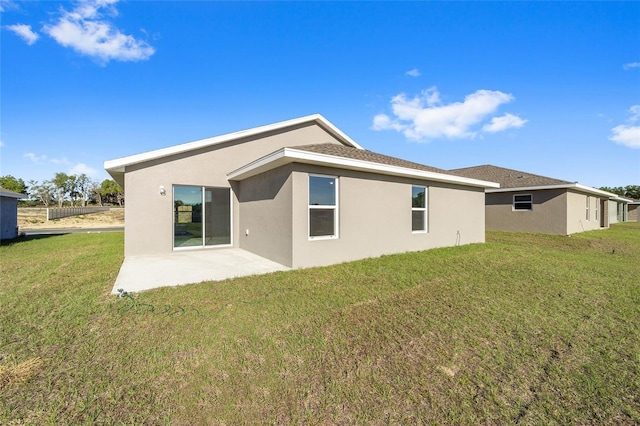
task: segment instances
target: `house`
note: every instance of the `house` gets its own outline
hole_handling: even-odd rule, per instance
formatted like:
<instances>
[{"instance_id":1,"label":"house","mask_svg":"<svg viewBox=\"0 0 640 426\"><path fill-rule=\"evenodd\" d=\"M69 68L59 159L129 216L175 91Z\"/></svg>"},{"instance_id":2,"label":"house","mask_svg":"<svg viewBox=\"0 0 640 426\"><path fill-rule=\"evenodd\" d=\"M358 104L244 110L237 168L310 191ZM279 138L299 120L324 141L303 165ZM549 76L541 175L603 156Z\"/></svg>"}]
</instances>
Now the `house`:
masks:
<instances>
[{"instance_id":1,"label":"house","mask_svg":"<svg viewBox=\"0 0 640 426\"><path fill-rule=\"evenodd\" d=\"M612 224L613 223L624 222L628 220L628 213L629 205L633 200L629 199L613 194L614 196L609 200L608 209L609 223Z\"/></svg>"},{"instance_id":2,"label":"house","mask_svg":"<svg viewBox=\"0 0 640 426\"><path fill-rule=\"evenodd\" d=\"M618 210L625 212L627 200L611 193L577 183L543 176L521 171L489 165L477 166L450 170L451 173L471 178L493 181L500 183L500 188L488 188L486 192L486 229L493 230L530 232L563 235L569 235L574 233L608 227L610 223L625 219L623 214L618 215Z\"/></svg>"},{"instance_id":3,"label":"house","mask_svg":"<svg viewBox=\"0 0 640 426\"><path fill-rule=\"evenodd\" d=\"M627 220L628 221L640 222L640 200L633 200L632 202L628 203Z\"/></svg>"},{"instance_id":4,"label":"house","mask_svg":"<svg viewBox=\"0 0 640 426\"><path fill-rule=\"evenodd\" d=\"M18 199L25 198L25 195L4 189L0 187L0 240L11 239L18 237L17 212L17 203Z\"/></svg>"},{"instance_id":5,"label":"house","mask_svg":"<svg viewBox=\"0 0 640 426\"><path fill-rule=\"evenodd\" d=\"M319 266L394 253L423 250L436 247L485 242L484 190L499 187L493 182L453 175L443 170L365 150L321 115L317 114L104 162L105 169L125 190L127 197L125 208L125 257L177 253L193 250L224 248L239 248L291 268Z\"/></svg>"}]
</instances>

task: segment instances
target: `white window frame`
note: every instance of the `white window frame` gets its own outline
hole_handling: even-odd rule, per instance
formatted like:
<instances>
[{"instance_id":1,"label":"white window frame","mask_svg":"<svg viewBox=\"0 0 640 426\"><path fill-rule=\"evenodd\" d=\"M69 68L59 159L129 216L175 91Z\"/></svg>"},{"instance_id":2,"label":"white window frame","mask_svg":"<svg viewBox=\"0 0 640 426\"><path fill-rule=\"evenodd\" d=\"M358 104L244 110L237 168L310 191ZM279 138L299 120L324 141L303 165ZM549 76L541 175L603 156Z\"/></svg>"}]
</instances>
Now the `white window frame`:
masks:
<instances>
[{"instance_id":1,"label":"white window frame","mask_svg":"<svg viewBox=\"0 0 640 426\"><path fill-rule=\"evenodd\" d=\"M205 192L206 188L229 189L230 209L230 244L208 245L204 244L204 237L201 245L185 247L175 247L175 212L172 210L172 251L185 251L192 250L224 248L233 247L234 243L234 192L232 187L217 186L191 185L186 184L173 184L172 187L172 204L171 202L172 209L175 209L174 205L175 199L175 187L191 187L200 188L202 193L201 197L202 207L202 216L204 221L206 207Z\"/></svg>"},{"instance_id":2,"label":"white window frame","mask_svg":"<svg viewBox=\"0 0 640 426\"><path fill-rule=\"evenodd\" d=\"M413 219L411 219L411 230L412 234L417 234L428 233L428 187L420 185L411 185L411 197L413 200L413 188L420 188L424 189L425 197L425 208L411 206L411 210L412 216L414 211L424 211L424 219L423 228L425 229L419 230L413 230Z\"/></svg>"},{"instance_id":3,"label":"white window frame","mask_svg":"<svg viewBox=\"0 0 640 426\"><path fill-rule=\"evenodd\" d=\"M315 174L309 173L307 181L307 195L308 215L307 226L308 224L307 234L310 241L337 239L339 238L339 177L332 175ZM335 205L310 205L310 177L332 178L334 181L335 201ZM334 235L312 236L310 235L311 231L311 215L310 213L312 209L334 209Z\"/></svg>"},{"instance_id":4,"label":"white window frame","mask_svg":"<svg viewBox=\"0 0 640 426\"><path fill-rule=\"evenodd\" d=\"M599 198L596 198L594 213L595 217L594 219L595 221L599 221L599 206L600 202Z\"/></svg>"},{"instance_id":5,"label":"white window frame","mask_svg":"<svg viewBox=\"0 0 640 426\"><path fill-rule=\"evenodd\" d=\"M515 194L513 195L512 204L512 211L523 212L532 211L533 209L533 194L529 193L525 193L521 194ZM516 204L530 204L532 208L526 209L518 209L516 208ZM530 197L530 201L516 201L516 197L518 197L519 196L526 196Z\"/></svg>"},{"instance_id":6,"label":"white window frame","mask_svg":"<svg viewBox=\"0 0 640 426\"><path fill-rule=\"evenodd\" d=\"M586 196L586 221L589 221L590 219L590 196Z\"/></svg>"}]
</instances>

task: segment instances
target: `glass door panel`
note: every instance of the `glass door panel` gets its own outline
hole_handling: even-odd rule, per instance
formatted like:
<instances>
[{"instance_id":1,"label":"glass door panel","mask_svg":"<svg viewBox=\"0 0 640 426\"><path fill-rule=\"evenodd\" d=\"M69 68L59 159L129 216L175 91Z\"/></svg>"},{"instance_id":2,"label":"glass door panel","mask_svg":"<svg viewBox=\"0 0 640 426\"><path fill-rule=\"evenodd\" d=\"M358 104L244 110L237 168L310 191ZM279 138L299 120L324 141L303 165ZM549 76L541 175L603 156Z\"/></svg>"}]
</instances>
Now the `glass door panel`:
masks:
<instances>
[{"instance_id":1,"label":"glass door panel","mask_svg":"<svg viewBox=\"0 0 640 426\"><path fill-rule=\"evenodd\" d=\"M202 246L202 188L193 186L174 186L174 247L181 247Z\"/></svg>"},{"instance_id":2,"label":"glass door panel","mask_svg":"<svg viewBox=\"0 0 640 426\"><path fill-rule=\"evenodd\" d=\"M205 235L204 244L208 246L217 245L227 245L231 244L231 219L230 188L205 188Z\"/></svg>"}]
</instances>

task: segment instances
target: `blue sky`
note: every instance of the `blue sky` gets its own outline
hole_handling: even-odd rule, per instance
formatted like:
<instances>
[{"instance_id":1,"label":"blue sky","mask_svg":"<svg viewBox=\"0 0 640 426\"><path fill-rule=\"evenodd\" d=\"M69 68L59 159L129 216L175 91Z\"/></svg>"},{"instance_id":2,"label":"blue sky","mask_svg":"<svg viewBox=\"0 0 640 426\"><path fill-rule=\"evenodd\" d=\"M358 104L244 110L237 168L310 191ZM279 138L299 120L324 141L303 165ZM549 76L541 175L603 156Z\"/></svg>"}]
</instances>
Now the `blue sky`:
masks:
<instances>
[{"instance_id":1,"label":"blue sky","mask_svg":"<svg viewBox=\"0 0 640 426\"><path fill-rule=\"evenodd\" d=\"M311 114L320 113L366 149L446 169L491 164L578 182L594 187L640 185L640 2L203 2L140 1L22 2L1 0L0 174L41 181L52 178L56 172L86 173L98 182L108 177L102 163L107 160Z\"/></svg>"}]
</instances>

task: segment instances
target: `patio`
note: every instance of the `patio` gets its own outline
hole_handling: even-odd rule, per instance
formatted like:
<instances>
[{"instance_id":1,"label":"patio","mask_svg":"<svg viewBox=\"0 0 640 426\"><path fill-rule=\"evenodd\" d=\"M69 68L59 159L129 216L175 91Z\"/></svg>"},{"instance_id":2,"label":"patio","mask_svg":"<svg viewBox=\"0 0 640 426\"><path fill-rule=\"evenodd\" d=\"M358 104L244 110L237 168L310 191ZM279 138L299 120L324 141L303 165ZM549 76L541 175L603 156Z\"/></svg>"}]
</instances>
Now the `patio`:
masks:
<instances>
[{"instance_id":1,"label":"patio","mask_svg":"<svg viewBox=\"0 0 640 426\"><path fill-rule=\"evenodd\" d=\"M160 255L129 256L124 260L111 294L117 294L119 289L129 292L137 292L167 286L176 286L207 281L218 281L236 277L263 274L291 269L285 266L241 249L235 248L227 249L181 251Z\"/></svg>"}]
</instances>

